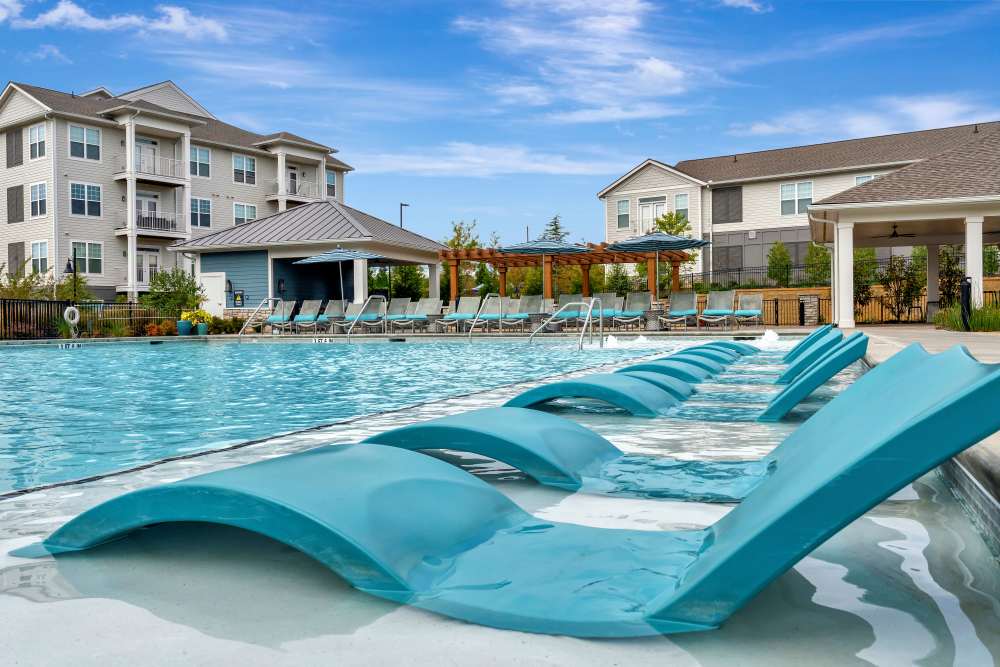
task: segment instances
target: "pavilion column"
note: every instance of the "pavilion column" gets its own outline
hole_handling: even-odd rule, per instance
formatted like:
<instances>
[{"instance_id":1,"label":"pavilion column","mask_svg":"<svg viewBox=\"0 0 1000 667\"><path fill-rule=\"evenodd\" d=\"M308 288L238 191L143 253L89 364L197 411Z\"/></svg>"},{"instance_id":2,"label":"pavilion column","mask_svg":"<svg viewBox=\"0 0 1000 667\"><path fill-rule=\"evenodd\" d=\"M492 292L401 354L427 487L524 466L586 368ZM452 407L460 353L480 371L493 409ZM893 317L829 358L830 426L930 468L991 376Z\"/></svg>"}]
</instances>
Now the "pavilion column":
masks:
<instances>
[{"instance_id":1,"label":"pavilion column","mask_svg":"<svg viewBox=\"0 0 1000 667\"><path fill-rule=\"evenodd\" d=\"M592 267L588 264L580 264L581 272L581 279L582 295L585 297L591 297L590 267Z\"/></svg>"},{"instance_id":2,"label":"pavilion column","mask_svg":"<svg viewBox=\"0 0 1000 667\"><path fill-rule=\"evenodd\" d=\"M501 266L496 270L498 270L499 282L499 295L503 297L507 296L507 266Z\"/></svg>"},{"instance_id":3,"label":"pavilion column","mask_svg":"<svg viewBox=\"0 0 1000 667\"><path fill-rule=\"evenodd\" d=\"M837 256L835 293L837 294L835 321L841 329L855 328L854 313L854 295L853 291L854 283L853 248L854 222L837 222L835 229L835 249Z\"/></svg>"},{"instance_id":4,"label":"pavilion column","mask_svg":"<svg viewBox=\"0 0 1000 667\"><path fill-rule=\"evenodd\" d=\"M970 216L965 218L965 246L966 276L972 279L972 307L983 307L983 264L982 260L983 250L983 230L984 216Z\"/></svg>"},{"instance_id":5,"label":"pavilion column","mask_svg":"<svg viewBox=\"0 0 1000 667\"><path fill-rule=\"evenodd\" d=\"M553 295L553 271L552 256L543 255L543 298L550 299L554 298Z\"/></svg>"},{"instance_id":6,"label":"pavilion column","mask_svg":"<svg viewBox=\"0 0 1000 667\"><path fill-rule=\"evenodd\" d=\"M835 321L837 313L837 294L835 288L837 284L837 254L836 237L834 233L834 242L830 248L831 272L830 276L831 296L831 321Z\"/></svg>"},{"instance_id":7,"label":"pavilion column","mask_svg":"<svg viewBox=\"0 0 1000 667\"><path fill-rule=\"evenodd\" d=\"M450 301L456 303L459 295L459 260L455 259L449 261L449 277L450 297Z\"/></svg>"},{"instance_id":8,"label":"pavilion column","mask_svg":"<svg viewBox=\"0 0 1000 667\"><path fill-rule=\"evenodd\" d=\"M440 298L440 264L436 263L428 264L428 294L429 298L438 299Z\"/></svg>"},{"instance_id":9,"label":"pavilion column","mask_svg":"<svg viewBox=\"0 0 1000 667\"><path fill-rule=\"evenodd\" d=\"M646 259L647 277L647 288L649 292L655 296L657 290L656 279L657 269L655 255L651 255Z\"/></svg>"},{"instance_id":10,"label":"pavilion column","mask_svg":"<svg viewBox=\"0 0 1000 667\"><path fill-rule=\"evenodd\" d=\"M933 316L939 309L939 245L927 245L927 261L926 272L927 276L926 295L927 304L925 314L928 322L932 321Z\"/></svg>"},{"instance_id":11,"label":"pavilion column","mask_svg":"<svg viewBox=\"0 0 1000 667\"><path fill-rule=\"evenodd\" d=\"M671 290L673 294L680 291L680 261L673 261L671 264Z\"/></svg>"},{"instance_id":12,"label":"pavilion column","mask_svg":"<svg viewBox=\"0 0 1000 667\"><path fill-rule=\"evenodd\" d=\"M355 259L353 262L353 303L358 304L363 304L368 298L368 263L367 259Z\"/></svg>"}]
</instances>

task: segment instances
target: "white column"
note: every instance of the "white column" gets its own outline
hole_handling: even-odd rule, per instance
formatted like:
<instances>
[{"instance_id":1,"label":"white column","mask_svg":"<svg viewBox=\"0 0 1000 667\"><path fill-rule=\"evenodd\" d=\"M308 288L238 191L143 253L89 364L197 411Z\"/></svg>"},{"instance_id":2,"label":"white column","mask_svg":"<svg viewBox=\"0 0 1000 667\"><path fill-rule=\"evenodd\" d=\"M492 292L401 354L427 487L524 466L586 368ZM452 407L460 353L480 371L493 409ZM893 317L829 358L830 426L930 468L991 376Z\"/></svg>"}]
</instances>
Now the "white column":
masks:
<instances>
[{"instance_id":1,"label":"white column","mask_svg":"<svg viewBox=\"0 0 1000 667\"><path fill-rule=\"evenodd\" d=\"M927 280L926 292L927 298L927 302L926 317L929 322L938 309L939 297L939 245L927 245L927 264L926 268Z\"/></svg>"},{"instance_id":2,"label":"white column","mask_svg":"<svg viewBox=\"0 0 1000 667\"><path fill-rule=\"evenodd\" d=\"M321 199L327 199L326 186L326 161L325 157L319 162L318 172L316 180L316 185L317 189L316 196Z\"/></svg>"},{"instance_id":3,"label":"white column","mask_svg":"<svg viewBox=\"0 0 1000 667\"><path fill-rule=\"evenodd\" d=\"M982 261L983 247L983 216L971 216L965 218L965 241L966 275L972 279L972 307L981 307L983 303L983 265Z\"/></svg>"},{"instance_id":4,"label":"white column","mask_svg":"<svg viewBox=\"0 0 1000 667\"><path fill-rule=\"evenodd\" d=\"M277 184L278 206L278 212L285 211L287 207L287 181L286 156L285 151L277 151Z\"/></svg>"},{"instance_id":5,"label":"white column","mask_svg":"<svg viewBox=\"0 0 1000 667\"><path fill-rule=\"evenodd\" d=\"M125 209L127 236L127 262L126 275L127 297L130 301L137 301L137 228L135 154L135 128L134 119L130 118L126 123L125 129L126 173L126 205Z\"/></svg>"},{"instance_id":6,"label":"white column","mask_svg":"<svg viewBox=\"0 0 1000 667\"><path fill-rule=\"evenodd\" d=\"M433 263L428 265L428 294L429 298L437 299L440 298L440 277L441 265L438 263Z\"/></svg>"},{"instance_id":7,"label":"white column","mask_svg":"<svg viewBox=\"0 0 1000 667\"><path fill-rule=\"evenodd\" d=\"M831 289L831 319L832 323L837 323L837 313L838 315L837 304L837 266L838 250L836 240L835 226L834 229L834 238L831 247L831 277L830 281Z\"/></svg>"},{"instance_id":8,"label":"white column","mask_svg":"<svg viewBox=\"0 0 1000 667\"><path fill-rule=\"evenodd\" d=\"M364 259L353 260L354 277L353 278L354 289L353 302L358 304L362 304L368 299L368 261Z\"/></svg>"},{"instance_id":9,"label":"white column","mask_svg":"<svg viewBox=\"0 0 1000 667\"><path fill-rule=\"evenodd\" d=\"M837 313L836 320L840 328L855 328L854 313L853 274L853 233L854 223L848 222L837 222L836 227L837 267L837 277L834 290L837 295Z\"/></svg>"},{"instance_id":10,"label":"white column","mask_svg":"<svg viewBox=\"0 0 1000 667\"><path fill-rule=\"evenodd\" d=\"M191 180L190 169L187 163L190 159L191 143L190 131L185 131L183 136L182 145L182 156L181 160L185 167L183 172L184 176L184 185L182 188L182 201L178 211L182 218L179 224L184 226L179 229L185 229L186 233L185 238L190 240L192 231L190 223ZM183 263L187 266L187 260Z\"/></svg>"}]
</instances>

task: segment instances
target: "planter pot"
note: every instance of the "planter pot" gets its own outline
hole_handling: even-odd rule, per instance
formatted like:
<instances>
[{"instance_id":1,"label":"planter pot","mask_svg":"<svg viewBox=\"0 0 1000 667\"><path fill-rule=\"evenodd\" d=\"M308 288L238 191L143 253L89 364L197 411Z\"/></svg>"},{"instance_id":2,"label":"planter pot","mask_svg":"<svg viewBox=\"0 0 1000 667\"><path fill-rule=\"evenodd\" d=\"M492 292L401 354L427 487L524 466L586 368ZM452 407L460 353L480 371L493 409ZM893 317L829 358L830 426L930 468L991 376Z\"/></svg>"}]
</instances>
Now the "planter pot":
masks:
<instances>
[{"instance_id":1,"label":"planter pot","mask_svg":"<svg viewBox=\"0 0 1000 667\"><path fill-rule=\"evenodd\" d=\"M191 322L187 320L177 320L177 332L179 336L183 336L190 335L192 332L193 326Z\"/></svg>"},{"instance_id":2,"label":"planter pot","mask_svg":"<svg viewBox=\"0 0 1000 667\"><path fill-rule=\"evenodd\" d=\"M202 336L208 336L208 323L198 323L196 326L196 331L197 335Z\"/></svg>"}]
</instances>

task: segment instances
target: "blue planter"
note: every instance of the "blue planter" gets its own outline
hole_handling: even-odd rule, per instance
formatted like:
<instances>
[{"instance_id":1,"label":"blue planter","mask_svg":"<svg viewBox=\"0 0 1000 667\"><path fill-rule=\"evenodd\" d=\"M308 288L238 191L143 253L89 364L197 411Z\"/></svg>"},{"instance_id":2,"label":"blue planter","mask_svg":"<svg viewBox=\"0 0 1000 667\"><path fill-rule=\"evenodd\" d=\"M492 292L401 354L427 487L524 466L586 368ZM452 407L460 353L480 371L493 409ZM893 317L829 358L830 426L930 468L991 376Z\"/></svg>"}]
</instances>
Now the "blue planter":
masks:
<instances>
[{"instance_id":1,"label":"blue planter","mask_svg":"<svg viewBox=\"0 0 1000 667\"><path fill-rule=\"evenodd\" d=\"M207 323L198 323L196 326L196 331L197 335L202 336L208 336L208 327Z\"/></svg>"},{"instance_id":2,"label":"blue planter","mask_svg":"<svg viewBox=\"0 0 1000 667\"><path fill-rule=\"evenodd\" d=\"M191 322L187 320L178 320L177 323L177 331L179 336L191 335L193 326Z\"/></svg>"}]
</instances>

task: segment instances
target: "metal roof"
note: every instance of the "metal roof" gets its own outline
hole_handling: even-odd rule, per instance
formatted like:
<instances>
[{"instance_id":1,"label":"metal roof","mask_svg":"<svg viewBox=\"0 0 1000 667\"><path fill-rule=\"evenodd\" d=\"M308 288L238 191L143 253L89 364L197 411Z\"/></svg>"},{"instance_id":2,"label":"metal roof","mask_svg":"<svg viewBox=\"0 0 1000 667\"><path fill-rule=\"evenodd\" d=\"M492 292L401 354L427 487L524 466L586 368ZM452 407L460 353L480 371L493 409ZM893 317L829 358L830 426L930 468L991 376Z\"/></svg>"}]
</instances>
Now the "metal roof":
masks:
<instances>
[{"instance_id":1,"label":"metal roof","mask_svg":"<svg viewBox=\"0 0 1000 667\"><path fill-rule=\"evenodd\" d=\"M326 200L302 205L241 225L229 228L199 238L172 244L172 248L183 251L220 250L230 248L267 247L273 245L288 245L329 241L352 240L368 240L414 249L435 252L442 250L444 246L430 239L333 200Z\"/></svg>"}]
</instances>

